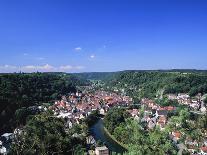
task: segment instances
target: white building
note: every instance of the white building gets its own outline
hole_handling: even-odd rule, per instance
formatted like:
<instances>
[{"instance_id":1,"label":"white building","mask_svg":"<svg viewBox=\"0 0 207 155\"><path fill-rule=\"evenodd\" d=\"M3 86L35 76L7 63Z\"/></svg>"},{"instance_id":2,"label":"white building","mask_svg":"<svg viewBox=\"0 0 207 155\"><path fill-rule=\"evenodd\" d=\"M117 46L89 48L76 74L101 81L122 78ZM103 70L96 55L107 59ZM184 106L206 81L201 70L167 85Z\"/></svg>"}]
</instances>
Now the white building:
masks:
<instances>
[{"instance_id":1,"label":"white building","mask_svg":"<svg viewBox=\"0 0 207 155\"><path fill-rule=\"evenodd\" d=\"M101 146L103 147L96 147L95 150L95 155L109 155L109 151L107 147L105 146Z\"/></svg>"},{"instance_id":2,"label":"white building","mask_svg":"<svg viewBox=\"0 0 207 155\"><path fill-rule=\"evenodd\" d=\"M0 154L5 155L6 155L7 152L5 147L3 145L1 140L0 142Z\"/></svg>"}]
</instances>

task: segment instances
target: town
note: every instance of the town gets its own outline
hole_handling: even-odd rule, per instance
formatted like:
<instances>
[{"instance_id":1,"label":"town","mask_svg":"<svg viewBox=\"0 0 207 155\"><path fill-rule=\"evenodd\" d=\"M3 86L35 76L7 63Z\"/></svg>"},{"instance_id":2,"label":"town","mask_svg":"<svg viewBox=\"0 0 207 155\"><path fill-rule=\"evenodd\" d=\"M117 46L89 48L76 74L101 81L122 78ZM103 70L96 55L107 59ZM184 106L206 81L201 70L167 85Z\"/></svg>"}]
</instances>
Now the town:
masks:
<instances>
[{"instance_id":1,"label":"town","mask_svg":"<svg viewBox=\"0 0 207 155\"><path fill-rule=\"evenodd\" d=\"M137 121L146 123L144 130L152 130L155 128L159 128L162 132L171 122L171 118L176 111L178 107L173 105L163 106L157 104L155 100L150 99L146 98L142 98L137 109L135 105L136 105L131 97L113 92L109 92L102 90L97 90L94 92L80 91L66 95L67 96L62 96L61 100L57 101L49 106L45 107L43 106L33 107L33 110L40 111L53 111L54 117L60 118L64 118L66 123L66 127L69 131L75 124L80 124L82 120L88 117L93 111L97 111L104 117L111 108L124 108L131 118ZM172 142L181 152L185 149L192 154L207 155L207 130L204 131L201 136L203 141L198 141L198 139L193 139L189 137L180 131L176 130L168 132ZM167 94L166 96L167 100L171 100L175 101L180 105L187 107L191 113L195 113L199 115L206 115L206 107L201 94L199 94L192 98L188 94L180 93L178 94ZM1 147L0 151L2 154L6 154L9 148L8 145L14 139L17 134L21 134L23 129L16 128L13 133L5 133L1 136L0 147ZM107 155L111 151L104 145L102 146L94 146L95 150L88 150L88 154L103 155ZM184 143L181 143L179 140L184 138L185 136ZM96 141L93 135L89 136L95 141ZM95 145L96 142L91 143Z\"/></svg>"}]
</instances>

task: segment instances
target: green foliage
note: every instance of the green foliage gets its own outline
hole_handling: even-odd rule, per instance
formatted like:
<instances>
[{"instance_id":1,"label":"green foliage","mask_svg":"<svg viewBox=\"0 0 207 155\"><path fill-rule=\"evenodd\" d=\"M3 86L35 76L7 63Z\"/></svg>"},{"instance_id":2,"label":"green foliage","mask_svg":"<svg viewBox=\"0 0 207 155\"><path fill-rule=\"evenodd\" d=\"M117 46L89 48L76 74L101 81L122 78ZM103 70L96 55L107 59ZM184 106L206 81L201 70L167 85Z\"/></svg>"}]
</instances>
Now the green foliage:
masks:
<instances>
[{"instance_id":1,"label":"green foliage","mask_svg":"<svg viewBox=\"0 0 207 155\"><path fill-rule=\"evenodd\" d=\"M154 154L159 155L172 154L177 154L177 150L175 146L173 144L168 135L168 133L163 132L158 129L147 131L143 130L143 129L139 123L133 120L127 120L125 126L127 126L127 130L129 131L128 138L128 139L125 144L128 145L129 150L127 154L132 155L130 154L137 155Z\"/></svg>"},{"instance_id":2,"label":"green foliage","mask_svg":"<svg viewBox=\"0 0 207 155\"><path fill-rule=\"evenodd\" d=\"M100 80L111 79L114 75L116 73L110 72L94 72L90 73L74 73L72 74L80 78L90 80Z\"/></svg>"},{"instance_id":3,"label":"green foliage","mask_svg":"<svg viewBox=\"0 0 207 155\"><path fill-rule=\"evenodd\" d=\"M158 105L163 106L175 106L175 107L179 106L179 104L177 100L169 100L166 98L162 98L164 99L158 99L155 101Z\"/></svg>"},{"instance_id":4,"label":"green foliage","mask_svg":"<svg viewBox=\"0 0 207 155\"><path fill-rule=\"evenodd\" d=\"M97 110L94 111L93 110L89 116L85 118L84 123L85 121L86 125L90 126L89 127L95 124L99 118L100 116L99 111Z\"/></svg>"},{"instance_id":5,"label":"green foliage","mask_svg":"<svg viewBox=\"0 0 207 155\"><path fill-rule=\"evenodd\" d=\"M122 71L124 72L120 72L114 73L113 79L105 80L106 82L106 87L110 87L112 89L115 87L120 89L124 88L126 93L131 96L135 97L141 98L145 97L152 98L156 97L157 94L162 95L162 91L160 90L164 90L164 94L171 93L188 93L192 96L196 95L197 93L201 93L203 94L207 92L207 76L206 72L190 72L186 73L180 72L172 72L152 71Z\"/></svg>"},{"instance_id":6,"label":"green foliage","mask_svg":"<svg viewBox=\"0 0 207 155\"><path fill-rule=\"evenodd\" d=\"M15 115L16 120L18 124L25 124L26 123L26 119L29 114L30 114L28 109L26 107L22 107L22 108L16 110Z\"/></svg>"},{"instance_id":7,"label":"green foliage","mask_svg":"<svg viewBox=\"0 0 207 155\"><path fill-rule=\"evenodd\" d=\"M207 97L205 97L204 102L206 106L207 104Z\"/></svg>"},{"instance_id":8,"label":"green foliage","mask_svg":"<svg viewBox=\"0 0 207 155\"><path fill-rule=\"evenodd\" d=\"M126 125L125 123L122 123L118 125L117 126L114 130L113 134L116 139L120 142L124 144L127 144L129 141L129 135L131 134L131 130L129 130L129 129Z\"/></svg>"},{"instance_id":9,"label":"green foliage","mask_svg":"<svg viewBox=\"0 0 207 155\"><path fill-rule=\"evenodd\" d=\"M123 122L125 122L125 118L127 118L127 114L125 110L121 108L113 108L111 109L110 109L106 116L104 118L104 124L106 128L107 128L110 133L113 133L115 128L116 128L116 126Z\"/></svg>"},{"instance_id":10,"label":"green foliage","mask_svg":"<svg viewBox=\"0 0 207 155\"><path fill-rule=\"evenodd\" d=\"M25 155L29 154L33 155L38 154L70 154L73 152L79 152L85 145L85 137L79 136L73 136L73 134L78 132L76 126L76 129L71 130L67 133L64 126L64 120L62 119L57 118L52 115L48 113L42 113L44 114L34 116L30 119L28 121L25 127L24 126L24 131L23 133L16 137L15 142L12 146L12 153L14 154Z\"/></svg>"},{"instance_id":11,"label":"green foliage","mask_svg":"<svg viewBox=\"0 0 207 155\"><path fill-rule=\"evenodd\" d=\"M123 109L117 109L113 108L115 109L110 110L106 116L104 120L105 126L114 137L120 142L128 146L129 151L125 154L134 155L143 155L147 154L152 155L152 154L159 155L171 154L173 155L177 154L177 150L173 143L172 142L169 137L168 132L164 132L159 130L159 129L152 130L150 131L144 130L142 124L138 122L131 118L123 117L126 115ZM183 111L182 113L183 117L187 117L185 113Z\"/></svg>"},{"instance_id":12,"label":"green foliage","mask_svg":"<svg viewBox=\"0 0 207 155\"><path fill-rule=\"evenodd\" d=\"M16 110L22 107L27 107L40 104L44 102L49 102L60 98L61 96L70 92L76 92L76 85L80 85L84 83L84 81L81 81L72 75L59 73L37 73L27 74L21 73L19 74L0 74L0 125L1 123L0 132L1 133L4 131L9 131L13 128L15 124L15 120L14 115ZM23 116L18 115L19 118Z\"/></svg>"},{"instance_id":13,"label":"green foliage","mask_svg":"<svg viewBox=\"0 0 207 155\"><path fill-rule=\"evenodd\" d=\"M204 140L204 136L202 136L202 132L203 134L207 127L207 115L200 115L192 113L190 113L187 109L183 109L179 112L178 116L172 116L170 119L168 124L166 128L166 131L170 132L175 131L179 131L183 134L182 135L181 141L183 142L185 139L187 137L197 141L200 142Z\"/></svg>"}]
</instances>

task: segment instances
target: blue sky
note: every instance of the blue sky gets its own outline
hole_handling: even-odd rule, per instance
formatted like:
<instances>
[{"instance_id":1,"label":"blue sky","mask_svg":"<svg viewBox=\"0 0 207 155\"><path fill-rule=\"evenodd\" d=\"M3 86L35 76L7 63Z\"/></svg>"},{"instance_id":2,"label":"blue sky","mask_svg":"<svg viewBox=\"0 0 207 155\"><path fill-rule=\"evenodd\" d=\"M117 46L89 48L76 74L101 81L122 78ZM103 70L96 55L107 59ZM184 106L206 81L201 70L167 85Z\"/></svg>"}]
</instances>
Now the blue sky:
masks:
<instances>
[{"instance_id":1,"label":"blue sky","mask_svg":"<svg viewBox=\"0 0 207 155\"><path fill-rule=\"evenodd\" d=\"M113 71L135 69L167 69L178 68L207 69L207 0L23 0L0 0L0 72L12 72L21 70L25 72L42 71L88 72L93 71Z\"/></svg>"}]
</instances>

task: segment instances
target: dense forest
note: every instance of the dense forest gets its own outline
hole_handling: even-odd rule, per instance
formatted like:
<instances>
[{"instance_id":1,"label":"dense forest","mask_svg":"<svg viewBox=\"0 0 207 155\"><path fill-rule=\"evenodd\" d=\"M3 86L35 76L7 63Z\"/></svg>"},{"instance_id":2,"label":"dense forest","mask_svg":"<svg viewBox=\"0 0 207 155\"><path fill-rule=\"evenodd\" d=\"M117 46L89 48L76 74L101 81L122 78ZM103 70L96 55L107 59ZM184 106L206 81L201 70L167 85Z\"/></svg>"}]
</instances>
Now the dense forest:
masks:
<instances>
[{"instance_id":1,"label":"dense forest","mask_svg":"<svg viewBox=\"0 0 207 155\"><path fill-rule=\"evenodd\" d=\"M124 90L127 95L131 95L130 96L139 98L146 97L152 98L156 97L161 96L164 94L173 93L189 93L190 96L194 96L198 93L202 93L203 94L207 93L207 72L203 71L191 70L172 70L168 71L163 70L165 71L126 71L110 73L111 74L107 73L107 76L104 75L102 79L105 81L105 88L112 90ZM97 76L97 73L88 73L88 77L92 77L97 79L98 80L99 80L100 72ZM81 76L81 74L78 75ZM82 76L85 77L85 75Z\"/></svg>"},{"instance_id":2,"label":"dense forest","mask_svg":"<svg viewBox=\"0 0 207 155\"><path fill-rule=\"evenodd\" d=\"M66 130L65 121L63 118L59 118L53 117L53 113L49 111L48 111L37 115L29 117L25 126L24 127L24 134L17 135L16 140L15 138L15 143L12 144L10 154L23 155L29 155L50 154L48 155L56 154L61 155L80 154L84 154L86 146L86 133L88 129L86 125L78 124L74 125L70 130Z\"/></svg>"},{"instance_id":3,"label":"dense forest","mask_svg":"<svg viewBox=\"0 0 207 155\"><path fill-rule=\"evenodd\" d=\"M108 80L113 78L118 72L87 72L89 73L85 72L87 73L74 73L72 74L80 78L90 80Z\"/></svg>"},{"instance_id":4,"label":"dense forest","mask_svg":"<svg viewBox=\"0 0 207 155\"><path fill-rule=\"evenodd\" d=\"M70 92L76 92L76 85L82 85L86 83L86 81L81 80L73 75L61 73L34 73L30 74L20 73L15 74L0 74L0 123L1 125L0 129L0 133L5 132L3 131L9 132L15 125L15 120L14 116L16 110L23 107L28 107L36 105L40 105L41 103L45 103L53 101L60 98L61 96Z\"/></svg>"}]
</instances>

